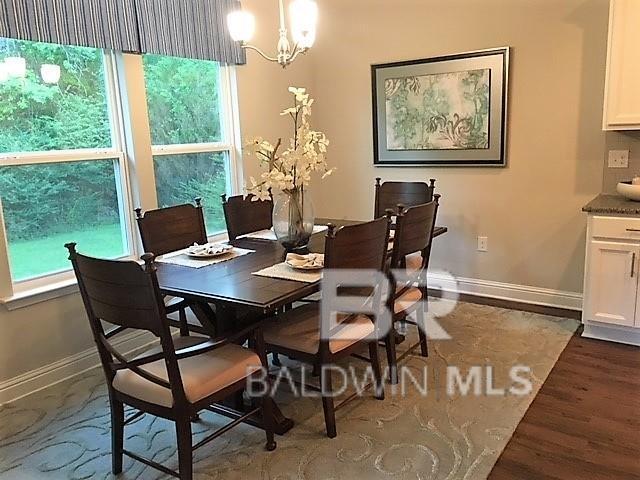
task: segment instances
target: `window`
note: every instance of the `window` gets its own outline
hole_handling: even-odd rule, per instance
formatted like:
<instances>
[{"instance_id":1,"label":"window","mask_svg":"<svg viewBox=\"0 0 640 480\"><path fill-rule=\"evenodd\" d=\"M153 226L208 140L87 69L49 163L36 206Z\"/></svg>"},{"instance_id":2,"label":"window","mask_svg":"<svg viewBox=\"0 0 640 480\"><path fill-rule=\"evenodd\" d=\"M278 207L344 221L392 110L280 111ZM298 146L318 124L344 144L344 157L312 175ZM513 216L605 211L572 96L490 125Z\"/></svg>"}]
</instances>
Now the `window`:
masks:
<instances>
[{"instance_id":1,"label":"window","mask_svg":"<svg viewBox=\"0 0 640 480\"><path fill-rule=\"evenodd\" d=\"M193 202L194 198L202 197L208 234L219 233L225 229L220 196L231 191L231 172L230 159L233 151L230 125L225 121L227 104L221 100L226 78L219 64L215 62L150 55L145 55L144 60L145 78L158 202L160 207Z\"/></svg>"},{"instance_id":2,"label":"window","mask_svg":"<svg viewBox=\"0 0 640 480\"><path fill-rule=\"evenodd\" d=\"M137 231L132 213L134 203L148 209L156 203L160 207L192 202L197 197L202 198L208 233L213 234L224 231L225 225L220 195L237 191L241 182L235 166L236 146L233 100L233 69L213 62L159 56L127 57L97 49L49 44L0 38L0 199L5 225L13 291L20 292L72 277L64 243L77 242L79 252L103 258L120 258L138 254ZM148 118L141 114L145 106L142 98L120 97L121 89L130 87L132 80L135 88L146 87ZM147 121L152 140L134 135L141 119ZM125 148L125 137L132 141L129 157ZM155 182L156 188L145 188Z\"/></svg>"},{"instance_id":3,"label":"window","mask_svg":"<svg viewBox=\"0 0 640 480\"><path fill-rule=\"evenodd\" d=\"M81 47L72 47L0 38L0 61L5 65L0 71L0 192L7 235L10 266L13 281L21 281L69 269L68 253L64 247L65 242L76 241L81 252L104 257L120 257L128 254L130 249L125 227L123 187L126 183L124 157L110 112L113 93L112 64L101 50Z\"/></svg>"}]
</instances>

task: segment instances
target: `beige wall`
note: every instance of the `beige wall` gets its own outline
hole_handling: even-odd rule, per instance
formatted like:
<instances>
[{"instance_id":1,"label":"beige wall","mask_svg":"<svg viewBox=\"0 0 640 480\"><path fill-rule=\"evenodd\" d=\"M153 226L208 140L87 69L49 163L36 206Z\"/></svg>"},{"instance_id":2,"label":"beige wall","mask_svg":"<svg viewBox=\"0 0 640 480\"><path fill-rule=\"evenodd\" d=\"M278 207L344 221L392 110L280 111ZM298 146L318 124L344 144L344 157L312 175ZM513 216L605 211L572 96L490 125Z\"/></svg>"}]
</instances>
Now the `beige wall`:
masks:
<instances>
[{"instance_id":1,"label":"beige wall","mask_svg":"<svg viewBox=\"0 0 640 480\"><path fill-rule=\"evenodd\" d=\"M433 266L449 270L459 276L575 292L582 291L585 232L585 218L579 209L601 190L605 138L601 130L608 13L608 0L334 0L321 0L321 29L313 55L314 92L317 99L316 120L332 141L330 159L340 170L316 192L316 209L324 216L341 214L365 219L371 217L374 178L413 180L438 179L438 190L443 196L440 223L448 226L451 232L434 246ZM511 46L508 165L505 169L478 168L374 168L372 146L370 64L420 58L502 46ZM489 236L489 253L476 252L478 235Z\"/></svg>"}]
</instances>

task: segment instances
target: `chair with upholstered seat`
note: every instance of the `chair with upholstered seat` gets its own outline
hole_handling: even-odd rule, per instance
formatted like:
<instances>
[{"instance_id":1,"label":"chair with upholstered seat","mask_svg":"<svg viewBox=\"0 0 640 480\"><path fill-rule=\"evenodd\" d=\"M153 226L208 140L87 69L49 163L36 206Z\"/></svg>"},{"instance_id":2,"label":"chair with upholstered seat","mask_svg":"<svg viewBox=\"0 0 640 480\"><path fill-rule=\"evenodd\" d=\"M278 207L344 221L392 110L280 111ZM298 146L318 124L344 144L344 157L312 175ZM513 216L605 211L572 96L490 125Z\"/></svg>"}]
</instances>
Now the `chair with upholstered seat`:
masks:
<instances>
[{"instance_id":1,"label":"chair with upholstered seat","mask_svg":"<svg viewBox=\"0 0 640 480\"><path fill-rule=\"evenodd\" d=\"M268 352L279 353L313 366L319 369L323 405L327 435L331 438L336 437L335 411L346 403L351 397L335 407L332 392L331 370L323 367L332 365L341 359L355 354L358 350L368 347L370 364L373 370L376 398L384 399L381 369L378 354L378 342L381 335L378 331L377 316L354 313L343 313L336 309L337 319L334 325L329 326L323 317L320 304L312 303L288 311L272 320L271 325L265 327L265 341ZM325 272L331 269L365 269L383 272L387 256L387 247L391 220L390 216L365 223L337 229L330 224L325 243ZM376 297L381 308L385 307L386 298L382 298L381 286L369 297L374 299L372 304L376 305ZM327 303L328 296L323 295L323 301Z\"/></svg>"},{"instance_id":2,"label":"chair with upholstered seat","mask_svg":"<svg viewBox=\"0 0 640 480\"><path fill-rule=\"evenodd\" d=\"M397 383L397 363L420 346L422 356L428 357L428 349L426 331L426 307L428 299L427 276L433 236L439 203L440 195L435 195L433 201L426 204L405 208L402 204L397 207L396 227L391 258L389 265L394 293L389 302L389 308L393 313L393 327L385 341L389 369L392 383ZM418 326L419 342L410 347L398 358L395 349L396 339L395 325L398 321ZM393 271L406 273L405 278L400 280L399 275L393 275ZM408 317L415 317L414 321Z\"/></svg>"},{"instance_id":3,"label":"chair with upholstered seat","mask_svg":"<svg viewBox=\"0 0 640 480\"><path fill-rule=\"evenodd\" d=\"M253 195L244 196L240 195L227 198L227 195L222 195L223 208L229 240L232 241L243 235L263 230L267 230L272 228L273 204L272 200L254 200Z\"/></svg>"},{"instance_id":4,"label":"chair with upholstered seat","mask_svg":"<svg viewBox=\"0 0 640 480\"><path fill-rule=\"evenodd\" d=\"M173 339L166 316L166 309L159 288L152 254L143 255L144 267L132 261L126 262L91 258L76 252L75 243L67 246L106 378L111 409L112 443L112 467L114 475L122 472L123 454L181 480L191 480L193 451L226 432L232 427L261 412L266 432L268 451L275 448L273 428L272 401L268 396L268 390L259 398L260 406L248 412L234 412L232 422L193 445L191 423L201 410L216 411L216 404L243 391L250 381L263 382L263 369L267 365L262 334L259 329L248 329L229 337L212 340L192 336ZM124 449L124 427L146 412L175 422L178 451L178 472ZM147 331L159 339L159 345L131 359L126 359L113 345L113 339L126 330ZM125 420L124 404L139 410ZM248 337L254 346L254 350L240 346ZM111 330L105 332L105 323L114 326Z\"/></svg>"},{"instance_id":5,"label":"chair with upholstered seat","mask_svg":"<svg viewBox=\"0 0 640 480\"><path fill-rule=\"evenodd\" d=\"M136 208L135 211L139 230L144 250L158 256L187 248L195 243L204 244L208 242L205 224L203 209L200 198L195 198L195 205L189 204L180 205L152 210L143 213L142 208ZM179 327L181 335L185 336L189 335L190 324L189 319L194 319L191 323L192 330L201 330L193 315L188 315L187 309L190 305L183 299L178 297L166 298L165 304L168 314L178 313L177 323L173 326Z\"/></svg>"},{"instance_id":6,"label":"chair with upholstered seat","mask_svg":"<svg viewBox=\"0 0 640 480\"><path fill-rule=\"evenodd\" d=\"M375 195L374 218L379 218L385 215L387 209L396 210L398 204L402 204L408 207L425 204L433 201L435 188L436 179L430 179L429 184L422 182L387 182L381 183L381 178L376 178L375 191Z\"/></svg>"}]
</instances>

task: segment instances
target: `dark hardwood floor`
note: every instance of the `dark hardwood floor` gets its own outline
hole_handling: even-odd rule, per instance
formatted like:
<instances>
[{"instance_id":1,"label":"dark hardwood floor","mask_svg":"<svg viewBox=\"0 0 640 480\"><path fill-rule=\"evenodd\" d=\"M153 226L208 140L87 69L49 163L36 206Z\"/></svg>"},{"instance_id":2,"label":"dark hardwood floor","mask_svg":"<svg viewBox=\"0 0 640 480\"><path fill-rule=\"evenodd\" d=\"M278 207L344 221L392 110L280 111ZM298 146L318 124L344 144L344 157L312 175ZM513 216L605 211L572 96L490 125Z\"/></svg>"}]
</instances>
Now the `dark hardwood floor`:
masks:
<instances>
[{"instance_id":1,"label":"dark hardwood floor","mask_svg":"<svg viewBox=\"0 0 640 480\"><path fill-rule=\"evenodd\" d=\"M512 479L567 479L593 480L640 479L640 348L588 339L575 336L571 340L532 404L494 468L489 478L493 480Z\"/></svg>"}]
</instances>

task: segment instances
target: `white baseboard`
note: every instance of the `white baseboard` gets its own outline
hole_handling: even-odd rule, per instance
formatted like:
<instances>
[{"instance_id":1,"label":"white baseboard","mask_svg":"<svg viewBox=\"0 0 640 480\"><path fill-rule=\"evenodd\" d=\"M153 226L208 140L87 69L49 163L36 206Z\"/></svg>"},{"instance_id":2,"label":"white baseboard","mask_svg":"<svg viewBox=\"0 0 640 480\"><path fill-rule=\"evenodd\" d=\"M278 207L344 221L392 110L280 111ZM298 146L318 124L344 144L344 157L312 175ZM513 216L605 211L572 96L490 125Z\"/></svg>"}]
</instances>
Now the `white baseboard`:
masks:
<instances>
[{"instance_id":1,"label":"white baseboard","mask_svg":"<svg viewBox=\"0 0 640 480\"><path fill-rule=\"evenodd\" d=\"M587 322L584 326L582 336L587 338L615 342L636 346L640 346L640 333L639 329L635 328L612 325L598 324Z\"/></svg>"},{"instance_id":2,"label":"white baseboard","mask_svg":"<svg viewBox=\"0 0 640 480\"><path fill-rule=\"evenodd\" d=\"M70 356L46 366L28 372L0 383L0 406L14 401L99 366L100 361L97 349L93 347L77 354ZM155 337L149 333L134 332L123 336L112 343L122 354L131 354L154 342Z\"/></svg>"},{"instance_id":3,"label":"white baseboard","mask_svg":"<svg viewBox=\"0 0 640 480\"><path fill-rule=\"evenodd\" d=\"M581 311L583 295L579 293L562 291L550 289L468 278L458 277L454 279L450 275L435 271L429 271L428 284L429 288L441 289L445 291L510 301L572 310Z\"/></svg>"}]
</instances>

